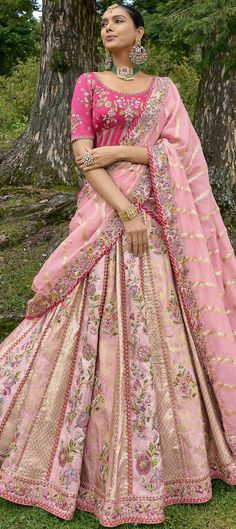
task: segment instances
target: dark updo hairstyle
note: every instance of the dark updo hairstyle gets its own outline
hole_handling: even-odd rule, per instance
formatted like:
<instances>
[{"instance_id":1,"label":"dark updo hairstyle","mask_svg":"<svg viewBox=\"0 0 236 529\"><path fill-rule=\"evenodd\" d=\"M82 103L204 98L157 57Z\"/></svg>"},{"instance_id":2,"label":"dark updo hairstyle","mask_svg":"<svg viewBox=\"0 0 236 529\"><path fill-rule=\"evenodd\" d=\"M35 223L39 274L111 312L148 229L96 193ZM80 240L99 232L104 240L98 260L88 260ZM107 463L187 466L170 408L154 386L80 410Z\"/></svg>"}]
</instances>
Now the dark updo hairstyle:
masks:
<instances>
[{"instance_id":1,"label":"dark updo hairstyle","mask_svg":"<svg viewBox=\"0 0 236 529\"><path fill-rule=\"evenodd\" d=\"M118 6L123 8L126 9L132 19L134 24L136 28L139 28L140 26L144 27L144 20L140 12L130 5L122 2L121 1L118 5ZM145 35L143 35L141 42L142 45L144 45L145 41Z\"/></svg>"}]
</instances>

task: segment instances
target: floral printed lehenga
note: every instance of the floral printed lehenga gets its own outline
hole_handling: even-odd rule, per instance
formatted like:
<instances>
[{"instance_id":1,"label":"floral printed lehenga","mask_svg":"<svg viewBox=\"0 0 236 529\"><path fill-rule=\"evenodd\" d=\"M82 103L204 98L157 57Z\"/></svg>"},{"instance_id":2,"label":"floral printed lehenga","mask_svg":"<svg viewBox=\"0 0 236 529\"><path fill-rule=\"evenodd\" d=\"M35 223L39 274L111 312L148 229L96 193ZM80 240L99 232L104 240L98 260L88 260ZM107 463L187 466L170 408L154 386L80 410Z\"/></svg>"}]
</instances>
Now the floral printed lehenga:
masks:
<instances>
[{"instance_id":1,"label":"floral printed lehenga","mask_svg":"<svg viewBox=\"0 0 236 529\"><path fill-rule=\"evenodd\" d=\"M165 520L165 507L173 503L197 503L209 501L212 494L211 479L217 478L236 485L236 259L209 183L207 168L199 140L175 85L169 77L152 77L148 89L134 94L127 94L108 88L95 72L82 74L77 80L72 101L72 140L89 137L97 145L147 145L150 166L121 161L111 165L106 169L120 188L138 208L148 229L148 250L139 258L128 252L125 228L117 214L93 189L87 180L78 195L77 210L70 223L68 236L49 257L33 281L34 296L28 303L25 318L3 342L0 351L0 496L14 502L38 506L63 519L71 520L77 508L94 513L103 526L114 527L125 522L160 523Z\"/></svg>"}]
</instances>

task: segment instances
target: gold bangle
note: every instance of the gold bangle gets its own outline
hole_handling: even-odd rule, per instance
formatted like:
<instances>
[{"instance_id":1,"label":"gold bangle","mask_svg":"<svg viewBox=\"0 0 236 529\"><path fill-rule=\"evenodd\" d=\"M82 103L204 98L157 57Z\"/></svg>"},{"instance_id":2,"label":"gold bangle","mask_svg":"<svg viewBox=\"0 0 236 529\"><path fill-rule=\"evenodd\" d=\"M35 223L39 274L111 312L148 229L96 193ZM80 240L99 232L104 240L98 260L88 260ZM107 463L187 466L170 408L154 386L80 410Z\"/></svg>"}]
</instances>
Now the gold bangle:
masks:
<instances>
[{"instance_id":1,"label":"gold bangle","mask_svg":"<svg viewBox=\"0 0 236 529\"><path fill-rule=\"evenodd\" d=\"M131 207L124 211L119 211L118 214L120 218L123 222L130 220L135 217L138 213L138 211L136 207L135 206L131 206Z\"/></svg>"}]
</instances>

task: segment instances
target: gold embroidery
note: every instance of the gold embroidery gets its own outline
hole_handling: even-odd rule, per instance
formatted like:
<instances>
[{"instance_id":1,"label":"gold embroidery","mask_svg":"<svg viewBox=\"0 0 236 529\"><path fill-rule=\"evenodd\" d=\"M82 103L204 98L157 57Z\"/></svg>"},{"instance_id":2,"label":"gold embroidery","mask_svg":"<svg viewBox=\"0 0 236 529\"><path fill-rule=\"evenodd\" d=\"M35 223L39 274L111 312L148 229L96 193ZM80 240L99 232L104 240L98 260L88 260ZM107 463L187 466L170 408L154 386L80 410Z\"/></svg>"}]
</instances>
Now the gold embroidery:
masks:
<instances>
[{"instance_id":1,"label":"gold embroidery","mask_svg":"<svg viewBox=\"0 0 236 529\"><path fill-rule=\"evenodd\" d=\"M99 208L98 203L98 198L97 194L92 197L95 205L95 210L96 212Z\"/></svg>"},{"instance_id":2,"label":"gold embroidery","mask_svg":"<svg viewBox=\"0 0 236 529\"><path fill-rule=\"evenodd\" d=\"M222 258L223 263L224 262L232 256L234 255L234 253L232 250L231 252Z\"/></svg>"},{"instance_id":3,"label":"gold embroidery","mask_svg":"<svg viewBox=\"0 0 236 529\"><path fill-rule=\"evenodd\" d=\"M226 229L224 228L221 232L217 233L217 237L218 239L222 237L222 235L226 233Z\"/></svg>"},{"instance_id":4,"label":"gold embroidery","mask_svg":"<svg viewBox=\"0 0 236 529\"><path fill-rule=\"evenodd\" d=\"M199 281L192 282L192 285L195 286L206 286L215 288L216 286L216 284L211 282L200 281Z\"/></svg>"},{"instance_id":5,"label":"gold embroidery","mask_svg":"<svg viewBox=\"0 0 236 529\"><path fill-rule=\"evenodd\" d=\"M81 226L82 232L82 238L83 242L87 242L88 241L86 231L86 226L87 222L85 221L84 221Z\"/></svg>"},{"instance_id":6,"label":"gold embroidery","mask_svg":"<svg viewBox=\"0 0 236 529\"><path fill-rule=\"evenodd\" d=\"M209 220L211 216L212 216L216 213L217 213L219 209L218 207L216 208L208 215L200 216L200 220L204 221L205 220Z\"/></svg>"},{"instance_id":7,"label":"gold embroidery","mask_svg":"<svg viewBox=\"0 0 236 529\"><path fill-rule=\"evenodd\" d=\"M233 280L228 280L228 281L224 283L224 287L225 287L235 284L236 280L236 279L231 279Z\"/></svg>"},{"instance_id":8,"label":"gold embroidery","mask_svg":"<svg viewBox=\"0 0 236 529\"><path fill-rule=\"evenodd\" d=\"M222 270L218 270L220 271L215 271L215 275L218 276L222 275Z\"/></svg>"},{"instance_id":9,"label":"gold embroidery","mask_svg":"<svg viewBox=\"0 0 236 529\"><path fill-rule=\"evenodd\" d=\"M172 167L178 168L182 169L183 167L182 163L175 163L169 162L169 165Z\"/></svg>"},{"instance_id":10,"label":"gold embroidery","mask_svg":"<svg viewBox=\"0 0 236 529\"><path fill-rule=\"evenodd\" d=\"M192 209L193 210L190 210L186 208L176 208L176 211L180 213L192 215L197 215L197 212L196 211Z\"/></svg>"},{"instance_id":11,"label":"gold embroidery","mask_svg":"<svg viewBox=\"0 0 236 529\"><path fill-rule=\"evenodd\" d=\"M191 189L187 186L179 185L180 184L176 184L172 186L174 188L172 189L177 189L182 191L189 192L191 193Z\"/></svg>"},{"instance_id":12,"label":"gold embroidery","mask_svg":"<svg viewBox=\"0 0 236 529\"><path fill-rule=\"evenodd\" d=\"M176 120L175 135L175 137L178 137L179 136L180 122L179 116Z\"/></svg>"},{"instance_id":13,"label":"gold embroidery","mask_svg":"<svg viewBox=\"0 0 236 529\"><path fill-rule=\"evenodd\" d=\"M204 262L209 263L210 261L210 259L206 258L199 257L189 256L187 258L186 256L186 261L197 262Z\"/></svg>"},{"instance_id":14,"label":"gold embroidery","mask_svg":"<svg viewBox=\"0 0 236 529\"><path fill-rule=\"evenodd\" d=\"M190 169L195 158L197 153L198 153L199 149L199 144L197 144L194 151L193 152L189 163L186 168L186 170Z\"/></svg>"},{"instance_id":15,"label":"gold embroidery","mask_svg":"<svg viewBox=\"0 0 236 529\"><path fill-rule=\"evenodd\" d=\"M232 415L236 414L236 410L225 409L224 407L224 411L226 415Z\"/></svg>"},{"instance_id":16,"label":"gold embroidery","mask_svg":"<svg viewBox=\"0 0 236 529\"><path fill-rule=\"evenodd\" d=\"M236 365L236 359L227 358L223 357L217 357L212 355L208 355L208 359L214 361L215 361L222 364L227 364Z\"/></svg>"},{"instance_id":17,"label":"gold embroidery","mask_svg":"<svg viewBox=\"0 0 236 529\"><path fill-rule=\"evenodd\" d=\"M101 216L102 220L105 220L106 216L106 203L105 201L102 205L101 210Z\"/></svg>"},{"instance_id":18,"label":"gold embroidery","mask_svg":"<svg viewBox=\"0 0 236 529\"><path fill-rule=\"evenodd\" d=\"M63 241L62 243L63 259L63 267L66 271L67 268L67 265L66 264L68 259L67 248L66 241Z\"/></svg>"},{"instance_id":19,"label":"gold embroidery","mask_svg":"<svg viewBox=\"0 0 236 529\"><path fill-rule=\"evenodd\" d=\"M47 280L49 280L49 276L47 268L44 274L44 277L45 281L47 284L48 285L51 283Z\"/></svg>"},{"instance_id":20,"label":"gold embroidery","mask_svg":"<svg viewBox=\"0 0 236 529\"><path fill-rule=\"evenodd\" d=\"M189 184L190 183L197 179L198 177L203 175L204 174L202 170L201 172L198 173L189 179L188 180Z\"/></svg>"},{"instance_id":21,"label":"gold embroidery","mask_svg":"<svg viewBox=\"0 0 236 529\"><path fill-rule=\"evenodd\" d=\"M209 193L209 188L208 190L204 192L197 197L195 199L195 203L199 202L201 199L206 197Z\"/></svg>"},{"instance_id":22,"label":"gold embroidery","mask_svg":"<svg viewBox=\"0 0 236 529\"><path fill-rule=\"evenodd\" d=\"M211 234L206 238L206 242L207 241L210 239L211 239L213 233L214 233L217 231L213 228L210 229Z\"/></svg>"},{"instance_id":23,"label":"gold embroidery","mask_svg":"<svg viewBox=\"0 0 236 529\"><path fill-rule=\"evenodd\" d=\"M194 232L181 232L181 237L184 238L199 238L204 239L204 235L202 233Z\"/></svg>"},{"instance_id":24,"label":"gold embroidery","mask_svg":"<svg viewBox=\"0 0 236 529\"><path fill-rule=\"evenodd\" d=\"M209 255L214 255L218 253L219 253L219 249L217 247L217 249L209 251Z\"/></svg>"},{"instance_id":25,"label":"gold embroidery","mask_svg":"<svg viewBox=\"0 0 236 529\"><path fill-rule=\"evenodd\" d=\"M205 331L202 333L206 336L214 336L227 338L231 338L231 339L233 338L232 333L226 333L218 331Z\"/></svg>"},{"instance_id":26,"label":"gold embroidery","mask_svg":"<svg viewBox=\"0 0 236 529\"><path fill-rule=\"evenodd\" d=\"M222 383L218 381L216 381L215 384L216 385L222 388L230 390L236 390L236 385L231 384L227 383Z\"/></svg>"},{"instance_id":27,"label":"gold embroidery","mask_svg":"<svg viewBox=\"0 0 236 529\"><path fill-rule=\"evenodd\" d=\"M203 311L215 312L223 313L227 312L225 310L215 306L203 306L198 310Z\"/></svg>"}]
</instances>

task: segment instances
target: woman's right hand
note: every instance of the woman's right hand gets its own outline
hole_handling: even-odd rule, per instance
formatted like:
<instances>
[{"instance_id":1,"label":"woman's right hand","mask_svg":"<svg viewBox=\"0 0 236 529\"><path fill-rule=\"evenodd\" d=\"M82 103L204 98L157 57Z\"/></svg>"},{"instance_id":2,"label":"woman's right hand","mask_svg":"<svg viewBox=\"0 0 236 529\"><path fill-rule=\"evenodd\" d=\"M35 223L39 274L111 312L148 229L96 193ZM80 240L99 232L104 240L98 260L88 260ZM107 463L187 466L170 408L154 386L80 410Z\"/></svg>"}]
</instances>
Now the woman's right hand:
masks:
<instances>
[{"instance_id":1,"label":"woman's right hand","mask_svg":"<svg viewBox=\"0 0 236 529\"><path fill-rule=\"evenodd\" d=\"M128 245L128 251L131 252L136 256L141 256L143 252L147 251L148 244L147 227L144 223L140 214L138 214L133 218L124 222Z\"/></svg>"}]
</instances>

